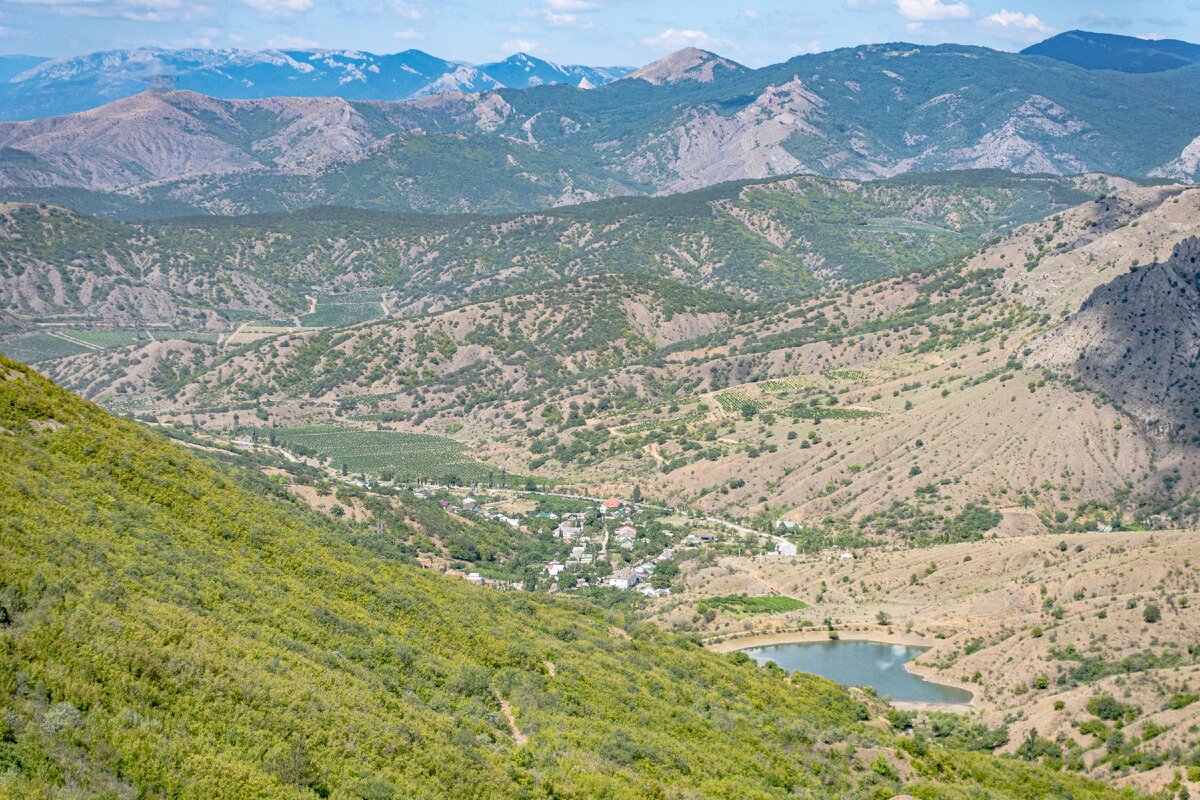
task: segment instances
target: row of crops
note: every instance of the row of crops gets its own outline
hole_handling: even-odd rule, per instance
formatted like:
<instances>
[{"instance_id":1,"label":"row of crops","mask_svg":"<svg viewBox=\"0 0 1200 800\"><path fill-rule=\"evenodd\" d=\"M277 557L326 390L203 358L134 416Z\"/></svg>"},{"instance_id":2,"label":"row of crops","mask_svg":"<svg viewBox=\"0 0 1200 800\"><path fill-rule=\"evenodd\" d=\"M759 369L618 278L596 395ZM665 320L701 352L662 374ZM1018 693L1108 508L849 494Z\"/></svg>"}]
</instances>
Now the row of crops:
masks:
<instances>
[{"instance_id":1,"label":"row of crops","mask_svg":"<svg viewBox=\"0 0 1200 800\"><path fill-rule=\"evenodd\" d=\"M457 484L500 483L504 477L499 469L477 461L466 454L466 446L453 440L435 435L390 431L374 431L322 425L277 428L274 433L277 444L299 454L329 459L332 466L358 473L378 474L392 472L397 480L404 482L426 480ZM515 476L506 476L510 482Z\"/></svg>"},{"instance_id":2,"label":"row of crops","mask_svg":"<svg viewBox=\"0 0 1200 800\"><path fill-rule=\"evenodd\" d=\"M860 381L865 380L869 377L865 373L857 370L843 369L837 369L833 370L828 370L822 373L824 377L830 380L855 381Z\"/></svg>"},{"instance_id":3,"label":"row of crops","mask_svg":"<svg viewBox=\"0 0 1200 800\"><path fill-rule=\"evenodd\" d=\"M671 427L682 424L689 425L703 421L708 415L708 410L695 409L681 415L647 420L621 428L620 432L624 434L642 433L654 430Z\"/></svg>"},{"instance_id":4,"label":"row of crops","mask_svg":"<svg viewBox=\"0 0 1200 800\"><path fill-rule=\"evenodd\" d=\"M754 412L761 410L765 405L757 399L751 397L744 391L736 389L721 391L715 397L722 410L727 413L741 413L748 409Z\"/></svg>"},{"instance_id":5,"label":"row of crops","mask_svg":"<svg viewBox=\"0 0 1200 800\"><path fill-rule=\"evenodd\" d=\"M107 330L65 330L53 333L39 332L26 334L0 341L0 352L10 358L27 363L33 363L67 357L94 350L110 350L153 341L181 340L206 343L216 343L219 337L218 333L202 331L122 329Z\"/></svg>"},{"instance_id":6,"label":"row of crops","mask_svg":"<svg viewBox=\"0 0 1200 800\"><path fill-rule=\"evenodd\" d=\"M35 363L79 354L93 349L82 344L74 342L62 337L46 333L35 333L0 341L0 352L12 359L26 363Z\"/></svg>"},{"instance_id":7,"label":"row of crops","mask_svg":"<svg viewBox=\"0 0 1200 800\"><path fill-rule=\"evenodd\" d=\"M324 294L318 296L315 311L298 317L304 327L341 327L383 318L382 292L378 290L368 290L342 294Z\"/></svg>"},{"instance_id":8,"label":"row of crops","mask_svg":"<svg viewBox=\"0 0 1200 800\"><path fill-rule=\"evenodd\" d=\"M882 412L863 409L831 406L816 406L804 404L796 404L790 410L791 416L815 420L838 420L861 419L883 416Z\"/></svg>"},{"instance_id":9,"label":"row of crops","mask_svg":"<svg viewBox=\"0 0 1200 800\"><path fill-rule=\"evenodd\" d=\"M757 385L762 392L774 394L795 391L812 386L813 383L811 379L793 376L791 377L776 379L770 379L759 382Z\"/></svg>"}]
</instances>

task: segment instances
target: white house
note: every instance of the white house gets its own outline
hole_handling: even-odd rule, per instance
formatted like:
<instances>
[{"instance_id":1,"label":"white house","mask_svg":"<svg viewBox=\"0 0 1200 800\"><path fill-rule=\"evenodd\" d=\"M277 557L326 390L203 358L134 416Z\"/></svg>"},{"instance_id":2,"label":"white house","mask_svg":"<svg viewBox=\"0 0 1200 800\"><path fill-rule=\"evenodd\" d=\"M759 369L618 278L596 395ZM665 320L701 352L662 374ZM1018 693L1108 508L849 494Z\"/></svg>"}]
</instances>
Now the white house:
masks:
<instances>
[{"instance_id":1,"label":"white house","mask_svg":"<svg viewBox=\"0 0 1200 800\"><path fill-rule=\"evenodd\" d=\"M797 547L794 543L782 540L777 542L775 548L775 553L781 556L788 557L796 556L798 551Z\"/></svg>"},{"instance_id":2,"label":"white house","mask_svg":"<svg viewBox=\"0 0 1200 800\"><path fill-rule=\"evenodd\" d=\"M556 561L545 564L544 569L553 579L565 569L565 565Z\"/></svg>"},{"instance_id":3,"label":"white house","mask_svg":"<svg viewBox=\"0 0 1200 800\"><path fill-rule=\"evenodd\" d=\"M637 585L639 578L632 568L625 568L611 574L607 581L610 586L620 589L629 589Z\"/></svg>"}]
</instances>

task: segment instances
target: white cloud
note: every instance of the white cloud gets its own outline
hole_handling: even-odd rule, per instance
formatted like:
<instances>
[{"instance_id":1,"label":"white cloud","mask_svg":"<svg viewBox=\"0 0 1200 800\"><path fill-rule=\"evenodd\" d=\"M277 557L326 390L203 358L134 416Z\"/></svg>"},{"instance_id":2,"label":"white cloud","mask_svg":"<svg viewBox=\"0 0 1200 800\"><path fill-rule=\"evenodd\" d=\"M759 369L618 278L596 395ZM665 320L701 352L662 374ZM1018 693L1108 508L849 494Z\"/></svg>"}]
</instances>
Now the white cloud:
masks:
<instances>
[{"instance_id":1,"label":"white cloud","mask_svg":"<svg viewBox=\"0 0 1200 800\"><path fill-rule=\"evenodd\" d=\"M542 47L539 41L528 39L514 39L503 42L502 48L507 52L524 52L531 53Z\"/></svg>"},{"instance_id":2,"label":"white cloud","mask_svg":"<svg viewBox=\"0 0 1200 800\"><path fill-rule=\"evenodd\" d=\"M542 9L543 17L547 24L557 27L574 27L591 28L591 22L581 18L578 14L564 13L556 12L550 9Z\"/></svg>"},{"instance_id":3,"label":"white cloud","mask_svg":"<svg viewBox=\"0 0 1200 800\"><path fill-rule=\"evenodd\" d=\"M699 47L712 47L717 41L701 30L693 30L689 29L677 30L669 27L656 37L643 38L642 42L647 46L668 47L676 49L690 46Z\"/></svg>"},{"instance_id":4,"label":"white cloud","mask_svg":"<svg viewBox=\"0 0 1200 800\"><path fill-rule=\"evenodd\" d=\"M241 0L247 5L268 16L277 17L291 17L309 10L314 6L314 0Z\"/></svg>"},{"instance_id":5,"label":"white cloud","mask_svg":"<svg viewBox=\"0 0 1200 800\"><path fill-rule=\"evenodd\" d=\"M742 9L742 14L748 19L753 20L757 20L760 18L760 14L757 10L748 8L746 9Z\"/></svg>"},{"instance_id":6,"label":"white cloud","mask_svg":"<svg viewBox=\"0 0 1200 800\"><path fill-rule=\"evenodd\" d=\"M912 21L932 21L952 19L962 19L970 17L971 13L969 6L962 2L944 2L944 0L895 0L896 7L902 17Z\"/></svg>"},{"instance_id":7,"label":"white cloud","mask_svg":"<svg viewBox=\"0 0 1200 800\"><path fill-rule=\"evenodd\" d=\"M319 49L319 42L302 37L282 34L273 37L267 41L268 47L276 49L297 50L304 50Z\"/></svg>"},{"instance_id":8,"label":"white cloud","mask_svg":"<svg viewBox=\"0 0 1200 800\"><path fill-rule=\"evenodd\" d=\"M593 27L592 22L585 16L579 12L586 12L598 8L598 4L584 0L541 0L541 7L524 7L518 13L519 17L541 19L544 23L552 27L572 27L584 29L589 29Z\"/></svg>"},{"instance_id":9,"label":"white cloud","mask_svg":"<svg viewBox=\"0 0 1200 800\"><path fill-rule=\"evenodd\" d=\"M10 0L21 5L38 7L62 16L75 17L116 18L147 22L187 21L210 14L211 10L206 6L179 0Z\"/></svg>"},{"instance_id":10,"label":"white cloud","mask_svg":"<svg viewBox=\"0 0 1200 800\"><path fill-rule=\"evenodd\" d=\"M1003 9L986 17L980 23L985 26L1046 34L1053 33L1053 29L1034 14L1029 14Z\"/></svg>"},{"instance_id":11,"label":"white cloud","mask_svg":"<svg viewBox=\"0 0 1200 800\"><path fill-rule=\"evenodd\" d=\"M423 13L411 4L402 0L392 0L388 7L392 14L401 18L415 21L423 18Z\"/></svg>"},{"instance_id":12,"label":"white cloud","mask_svg":"<svg viewBox=\"0 0 1200 800\"><path fill-rule=\"evenodd\" d=\"M423 38L423 34L413 29L397 30L393 34L393 39L404 40L414 40Z\"/></svg>"}]
</instances>

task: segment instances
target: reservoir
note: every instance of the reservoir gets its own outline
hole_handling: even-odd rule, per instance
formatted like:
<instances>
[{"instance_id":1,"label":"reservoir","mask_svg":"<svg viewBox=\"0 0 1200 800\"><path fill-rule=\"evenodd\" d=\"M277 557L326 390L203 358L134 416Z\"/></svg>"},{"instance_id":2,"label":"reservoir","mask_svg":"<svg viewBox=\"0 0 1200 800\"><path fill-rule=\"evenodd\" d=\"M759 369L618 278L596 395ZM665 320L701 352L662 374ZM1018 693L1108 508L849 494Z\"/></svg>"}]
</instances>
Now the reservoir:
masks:
<instances>
[{"instance_id":1,"label":"reservoir","mask_svg":"<svg viewBox=\"0 0 1200 800\"><path fill-rule=\"evenodd\" d=\"M932 683L908 672L904 667L905 663L921 654L927 648L864 641L844 640L830 640L773 645L750 648L743 651L759 664L773 662L788 672L801 671L812 673L849 686L871 686L880 697L888 696L898 701L950 704L971 702L972 693L959 688Z\"/></svg>"}]
</instances>

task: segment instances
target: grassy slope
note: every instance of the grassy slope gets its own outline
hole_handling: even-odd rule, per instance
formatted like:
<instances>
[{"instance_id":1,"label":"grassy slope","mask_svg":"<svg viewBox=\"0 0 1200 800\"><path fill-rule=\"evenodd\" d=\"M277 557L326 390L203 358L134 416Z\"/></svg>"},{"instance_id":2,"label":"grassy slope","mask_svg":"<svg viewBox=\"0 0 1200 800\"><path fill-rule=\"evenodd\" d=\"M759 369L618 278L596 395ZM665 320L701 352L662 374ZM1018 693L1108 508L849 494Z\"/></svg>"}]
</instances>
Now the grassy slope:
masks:
<instances>
[{"instance_id":1,"label":"grassy slope","mask_svg":"<svg viewBox=\"0 0 1200 800\"><path fill-rule=\"evenodd\" d=\"M0 564L5 626L0 630L3 727L0 735L0 797L294 797L677 797L890 796L902 787L883 770L866 770L842 743L892 745L889 736L856 721L866 709L831 683L738 664L638 626L619 636L599 610L528 595L492 593L391 562L349 544L340 529L279 498L260 496L265 487L214 469L156 436L67 394L20 365L0 358ZM920 796L987 796L1113 797L1102 787L1017 763L908 743L901 774L922 776L905 788ZM508 699L527 744L514 742L496 698Z\"/></svg>"}]
</instances>

